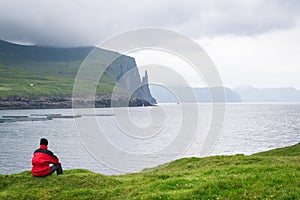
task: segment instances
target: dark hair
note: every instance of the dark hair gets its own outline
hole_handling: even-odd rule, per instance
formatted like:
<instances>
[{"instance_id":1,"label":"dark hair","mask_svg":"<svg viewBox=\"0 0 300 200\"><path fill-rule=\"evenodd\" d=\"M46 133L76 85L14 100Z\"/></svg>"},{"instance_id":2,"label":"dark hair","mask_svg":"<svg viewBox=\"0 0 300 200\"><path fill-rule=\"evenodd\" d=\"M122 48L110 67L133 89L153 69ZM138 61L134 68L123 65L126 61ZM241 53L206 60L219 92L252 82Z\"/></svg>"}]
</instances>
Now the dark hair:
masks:
<instances>
[{"instance_id":1,"label":"dark hair","mask_svg":"<svg viewBox=\"0 0 300 200\"><path fill-rule=\"evenodd\" d=\"M44 138L41 138L40 141L40 145L46 145L47 147L48 143L48 140Z\"/></svg>"}]
</instances>

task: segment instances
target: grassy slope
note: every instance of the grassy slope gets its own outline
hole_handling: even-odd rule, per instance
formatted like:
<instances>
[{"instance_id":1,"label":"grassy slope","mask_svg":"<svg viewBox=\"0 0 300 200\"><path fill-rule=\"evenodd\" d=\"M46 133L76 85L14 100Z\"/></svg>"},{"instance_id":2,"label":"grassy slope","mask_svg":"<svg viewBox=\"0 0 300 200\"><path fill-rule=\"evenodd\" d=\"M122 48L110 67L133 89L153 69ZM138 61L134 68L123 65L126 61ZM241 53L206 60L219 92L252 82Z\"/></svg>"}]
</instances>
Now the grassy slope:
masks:
<instances>
[{"instance_id":1,"label":"grassy slope","mask_svg":"<svg viewBox=\"0 0 300 200\"><path fill-rule=\"evenodd\" d=\"M182 159L151 169L144 170L144 172L117 176L106 176L88 171L79 169L75 170L67 170L63 176L58 176L54 175L44 178L36 178L31 176L29 171L13 175L0 175L0 199L114 199L300 199L300 144L294 146L262 153L250 156L237 155L233 156L218 156L203 158L188 158Z\"/></svg>"},{"instance_id":2,"label":"grassy slope","mask_svg":"<svg viewBox=\"0 0 300 200\"><path fill-rule=\"evenodd\" d=\"M0 97L13 96L49 95L62 94L60 95L68 94L72 91L73 83L73 79L52 76L42 75L36 73L30 72L16 68L10 67L6 67L0 64ZM34 86L30 86L31 83Z\"/></svg>"},{"instance_id":3,"label":"grassy slope","mask_svg":"<svg viewBox=\"0 0 300 200\"><path fill-rule=\"evenodd\" d=\"M54 75L47 75L33 72L14 67L7 67L0 64L0 97L16 96L20 96L24 97L29 96L56 96L71 95L73 90L74 78L66 76L66 77ZM110 93L113 89L114 85L114 81L107 76L103 76L102 82L98 85L97 94L106 94ZM122 90L118 89L119 92L122 93ZM67 71L63 73L68 73ZM33 84L33 86L30 85Z\"/></svg>"},{"instance_id":4,"label":"grassy slope","mask_svg":"<svg viewBox=\"0 0 300 200\"><path fill-rule=\"evenodd\" d=\"M94 47L68 48L42 47L40 46L23 46L10 43L0 40L0 97L17 96L21 97L34 96L41 96L45 95L50 96L58 96L71 95L72 93L74 80L81 64L84 59L93 48ZM97 89L97 94L110 94L115 86L115 80L116 74L111 73L109 76L106 72L102 77ZM98 54L103 56L101 58L104 63L108 58L118 53L100 49L98 49ZM118 93L126 93L123 89L117 88ZM29 85L34 83L34 88ZM85 83L90 85L92 83Z\"/></svg>"}]
</instances>

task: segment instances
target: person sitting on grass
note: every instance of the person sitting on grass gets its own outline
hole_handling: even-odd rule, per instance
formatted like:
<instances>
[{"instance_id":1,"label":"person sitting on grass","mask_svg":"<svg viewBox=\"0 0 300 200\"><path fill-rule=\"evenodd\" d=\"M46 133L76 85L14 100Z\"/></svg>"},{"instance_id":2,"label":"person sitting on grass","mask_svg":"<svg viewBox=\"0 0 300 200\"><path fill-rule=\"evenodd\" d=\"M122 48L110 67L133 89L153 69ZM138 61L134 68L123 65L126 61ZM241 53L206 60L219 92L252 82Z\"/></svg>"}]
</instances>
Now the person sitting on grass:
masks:
<instances>
[{"instance_id":1,"label":"person sitting on grass","mask_svg":"<svg viewBox=\"0 0 300 200\"><path fill-rule=\"evenodd\" d=\"M59 163L59 161L58 157L53 154L53 152L49 151L48 148L48 140L44 138L40 138L40 148L36 150L35 151L32 160L32 172L33 176L40 177L44 177L50 175L56 171L57 175L62 174L63 174L61 163Z\"/></svg>"}]
</instances>

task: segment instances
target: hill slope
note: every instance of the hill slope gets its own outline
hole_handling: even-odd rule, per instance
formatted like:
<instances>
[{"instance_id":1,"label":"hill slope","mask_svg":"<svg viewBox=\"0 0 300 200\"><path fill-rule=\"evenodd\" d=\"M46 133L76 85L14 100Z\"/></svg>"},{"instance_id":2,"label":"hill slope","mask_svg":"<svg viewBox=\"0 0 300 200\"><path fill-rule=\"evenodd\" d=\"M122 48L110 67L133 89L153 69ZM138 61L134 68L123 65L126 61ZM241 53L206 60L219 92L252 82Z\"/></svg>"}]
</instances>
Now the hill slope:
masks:
<instances>
[{"instance_id":1,"label":"hill slope","mask_svg":"<svg viewBox=\"0 0 300 200\"><path fill-rule=\"evenodd\" d=\"M106 176L88 171L79 169L75 170L67 170L64 175L60 176L53 175L45 178L34 178L29 171L13 175L0 175L0 198L3 199L113 199L300 199L300 143L294 146L270 151L249 156L240 155L230 156L218 156L203 158L184 158L152 169L148 169L139 173L115 176Z\"/></svg>"},{"instance_id":2,"label":"hill slope","mask_svg":"<svg viewBox=\"0 0 300 200\"><path fill-rule=\"evenodd\" d=\"M42 74L26 70L16 67L9 67L0 65L0 98L3 97L13 96L24 97L52 96L61 96L72 95L74 80L73 78L67 76L65 77L62 76L60 77L52 75ZM97 92L98 95L107 94L112 92L115 85L115 81L108 76L103 76L101 84L98 85ZM120 93L126 93L126 91L119 88Z\"/></svg>"},{"instance_id":3,"label":"hill slope","mask_svg":"<svg viewBox=\"0 0 300 200\"><path fill-rule=\"evenodd\" d=\"M90 51L92 51L93 47L69 48L42 47L40 46L27 46L14 44L0 40L0 64L7 66L11 66L32 72L43 74L59 76L64 76L75 77L77 71L83 59L87 56Z\"/></svg>"},{"instance_id":4,"label":"hill slope","mask_svg":"<svg viewBox=\"0 0 300 200\"><path fill-rule=\"evenodd\" d=\"M0 64L0 97L15 96L21 96L25 97L29 96L52 95L67 95L71 94L72 89L74 81L70 78L58 77L45 75L41 76L40 74L28 71L13 67L7 67Z\"/></svg>"},{"instance_id":5,"label":"hill slope","mask_svg":"<svg viewBox=\"0 0 300 200\"><path fill-rule=\"evenodd\" d=\"M95 51L93 47L69 48L62 48L18 45L9 43L4 41L0 41L0 109L27 108L41 108L34 105L24 105L24 102L30 101L29 97L34 97L36 101L43 99L37 97L47 96L47 98L68 97L62 101L68 101L67 106L55 104L51 108L56 108L70 107L70 100L73 90L74 81L78 70L82 62L91 51L97 52L97 66L97 70L109 66L105 71L98 84L96 95L100 95L96 104L102 107L110 106L110 96L115 86L118 89L115 91L121 95L130 94L136 89L135 93L132 95L133 99L138 99L128 104L133 105L140 105L136 101L152 104L156 102L148 89L148 85L142 86L142 82L134 58L110 51L98 48ZM130 71L131 75L127 77L124 81L116 85L123 75ZM49 107L48 104L52 102L51 98L43 108ZM112 57L116 59L111 62ZM89 71L92 75L95 72Z\"/></svg>"}]
</instances>

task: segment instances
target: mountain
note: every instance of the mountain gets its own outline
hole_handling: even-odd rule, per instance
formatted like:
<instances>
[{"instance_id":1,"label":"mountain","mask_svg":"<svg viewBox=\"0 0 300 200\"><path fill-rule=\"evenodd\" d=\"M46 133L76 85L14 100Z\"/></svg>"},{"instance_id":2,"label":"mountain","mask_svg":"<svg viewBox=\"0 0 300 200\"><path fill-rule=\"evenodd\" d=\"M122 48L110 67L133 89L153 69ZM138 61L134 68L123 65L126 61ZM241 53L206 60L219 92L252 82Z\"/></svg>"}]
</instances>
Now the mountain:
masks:
<instances>
[{"instance_id":1,"label":"mountain","mask_svg":"<svg viewBox=\"0 0 300 200\"><path fill-rule=\"evenodd\" d=\"M9 108L11 103L17 101L16 99L21 98L20 102L16 102L16 104L23 104L23 101L30 101L33 99L43 101L40 99L50 98L51 105L51 99L62 98L68 102L61 107L70 107L70 97L72 94L74 81L78 70L81 64L89 53L95 48L93 47L64 48L35 46L27 46L14 44L0 40L0 102L0 108ZM98 84L96 93L99 106L104 107L110 106L110 96L115 87L120 98L125 102L126 96L131 95L130 105L156 104L156 100L152 96L148 87L148 78L140 77L134 58L114 52L98 48L96 50L99 60L97 60L97 66L104 69L105 66L109 66L105 71ZM130 76L125 76L126 80L122 77L130 71ZM112 63L110 58L116 58ZM32 108L30 106L25 108Z\"/></svg>"},{"instance_id":2,"label":"mountain","mask_svg":"<svg viewBox=\"0 0 300 200\"><path fill-rule=\"evenodd\" d=\"M212 100L210 93L211 92L223 92L224 90L225 98L225 102L241 102L241 98L240 98L239 94L229 88L223 87L225 88L194 88L178 87L174 87L170 89L168 89L165 87L158 85L150 85L151 92L156 99L159 103L171 103L182 102L180 103L187 102L211 102ZM217 100L216 98L216 102L222 102L221 96L220 98L219 96Z\"/></svg>"},{"instance_id":3,"label":"mountain","mask_svg":"<svg viewBox=\"0 0 300 200\"><path fill-rule=\"evenodd\" d=\"M42 46L26 45L22 45L11 43L4 41L0 40L0 59L3 64L17 63L21 61L56 61L67 62L74 61L83 60L86 56L94 47L87 47L69 48L47 47Z\"/></svg>"},{"instance_id":4,"label":"mountain","mask_svg":"<svg viewBox=\"0 0 300 200\"><path fill-rule=\"evenodd\" d=\"M151 92L155 97L159 103L165 103L188 102L211 102L211 99L210 90L212 91L216 92L219 90L224 90L225 96L225 102L300 102L300 91L292 87L280 88L266 88L260 89L249 86L232 89L224 87L225 88L209 88L194 88L193 87L191 91L190 88L178 87L173 87L168 89L159 85L150 85ZM221 100L217 98L216 102L220 102Z\"/></svg>"},{"instance_id":5,"label":"mountain","mask_svg":"<svg viewBox=\"0 0 300 200\"><path fill-rule=\"evenodd\" d=\"M245 87L235 88L234 91L238 93L240 95L243 102L300 102L300 91L292 87L278 88L266 88L260 89L249 86Z\"/></svg>"}]
</instances>

